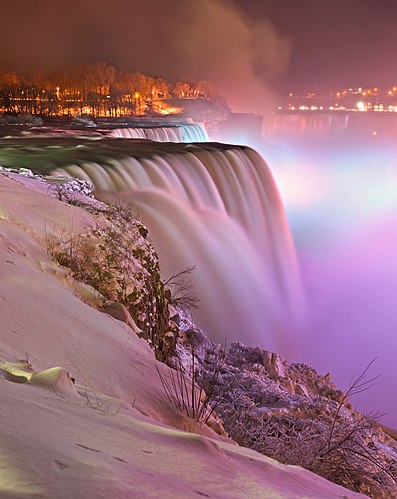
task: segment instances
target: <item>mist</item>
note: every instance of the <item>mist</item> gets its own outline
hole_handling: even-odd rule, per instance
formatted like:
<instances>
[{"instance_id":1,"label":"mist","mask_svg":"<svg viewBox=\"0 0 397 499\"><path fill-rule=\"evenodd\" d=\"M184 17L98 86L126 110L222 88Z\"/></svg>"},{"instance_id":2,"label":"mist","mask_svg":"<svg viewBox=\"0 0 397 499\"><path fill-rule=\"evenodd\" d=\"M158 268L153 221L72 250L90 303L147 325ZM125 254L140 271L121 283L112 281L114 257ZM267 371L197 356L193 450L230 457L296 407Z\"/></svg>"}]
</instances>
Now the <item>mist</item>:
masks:
<instances>
[{"instance_id":1,"label":"mist","mask_svg":"<svg viewBox=\"0 0 397 499\"><path fill-rule=\"evenodd\" d=\"M269 84L288 68L291 49L290 41L276 30L269 19L254 20L245 16L242 11L229 0L176 0L170 3L159 0L148 0L144 2L125 0L115 0L110 4L89 0L71 0L66 4L60 3L55 10L51 0L37 0L33 3L27 0L17 4L10 2L2 6L2 29L0 33L0 44L4 48L0 56L0 67L22 71L55 69L78 64L87 64L103 61L118 68L160 76L175 81L182 79L211 80L219 93L225 97L234 111L247 111L260 113L267 109L270 96Z\"/></svg>"},{"instance_id":2,"label":"mist","mask_svg":"<svg viewBox=\"0 0 397 499\"><path fill-rule=\"evenodd\" d=\"M268 137L277 147L262 149L262 153L269 163L284 202L299 258L306 299L306 320L294 330L295 339L299 344L299 353L293 360L309 364L323 374L330 372L339 389L347 390L353 377L361 374L369 363L376 359L370 370L368 379L380 375L373 386L351 400L354 406L366 413L375 412L383 413L382 423L395 427L397 423L397 399L393 396L397 371L394 358L397 345L397 310L395 304L397 289L397 264L395 256L397 248L397 150L394 131L384 128L375 137L370 130L356 134L347 128L342 133L300 134L295 128L289 135Z\"/></svg>"}]
</instances>

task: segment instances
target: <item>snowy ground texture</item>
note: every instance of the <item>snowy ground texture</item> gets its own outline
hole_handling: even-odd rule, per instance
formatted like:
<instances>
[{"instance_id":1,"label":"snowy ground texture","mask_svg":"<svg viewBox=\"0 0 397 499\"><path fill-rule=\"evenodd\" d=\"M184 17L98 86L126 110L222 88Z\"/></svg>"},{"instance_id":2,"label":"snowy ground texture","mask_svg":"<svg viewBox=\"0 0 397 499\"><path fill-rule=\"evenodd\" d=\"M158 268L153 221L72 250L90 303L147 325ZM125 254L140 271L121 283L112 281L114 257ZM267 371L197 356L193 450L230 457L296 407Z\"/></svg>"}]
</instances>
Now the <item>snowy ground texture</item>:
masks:
<instances>
[{"instance_id":1,"label":"snowy ground texture","mask_svg":"<svg viewBox=\"0 0 397 499\"><path fill-rule=\"evenodd\" d=\"M92 217L86 210L65 203L48 194L48 188L42 181L3 174L0 178L0 421L1 425L0 494L1 499L26 498L172 498L204 497L219 498L320 498L360 496L296 466L288 466L240 446L164 404L165 393L155 366L166 374L169 368L157 362L147 342L140 338L125 324L89 305L94 299L86 288L78 288L67 272L56 264L45 251L46 238L55 230L79 232L92 223Z\"/></svg>"}]
</instances>

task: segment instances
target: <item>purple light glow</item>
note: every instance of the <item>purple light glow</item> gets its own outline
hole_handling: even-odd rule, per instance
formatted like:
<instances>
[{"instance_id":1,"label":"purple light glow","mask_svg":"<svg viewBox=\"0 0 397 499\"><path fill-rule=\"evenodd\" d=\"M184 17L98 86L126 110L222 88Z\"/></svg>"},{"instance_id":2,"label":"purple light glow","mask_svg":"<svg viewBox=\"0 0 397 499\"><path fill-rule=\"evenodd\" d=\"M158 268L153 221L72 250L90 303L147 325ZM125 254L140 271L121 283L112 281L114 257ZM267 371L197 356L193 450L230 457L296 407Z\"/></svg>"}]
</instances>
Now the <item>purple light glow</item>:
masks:
<instances>
[{"instance_id":1,"label":"purple light glow","mask_svg":"<svg viewBox=\"0 0 397 499\"><path fill-rule=\"evenodd\" d=\"M391 137L372 137L368 134L358 137L347 132L341 136L310 136L280 140L281 148L262 152L268 158L284 201L300 259L307 300L307 321L298 334L301 343L299 360L314 366L321 372L331 372L334 380L342 389L347 388L352 377L361 373L372 359L378 358L371 370L371 375L382 374L372 389L355 397L353 404L367 412L372 410L387 413L382 421L391 426L397 426L397 400L389 395L394 392L397 369L394 356L397 349L397 309L395 301L397 290L397 148Z\"/></svg>"}]
</instances>

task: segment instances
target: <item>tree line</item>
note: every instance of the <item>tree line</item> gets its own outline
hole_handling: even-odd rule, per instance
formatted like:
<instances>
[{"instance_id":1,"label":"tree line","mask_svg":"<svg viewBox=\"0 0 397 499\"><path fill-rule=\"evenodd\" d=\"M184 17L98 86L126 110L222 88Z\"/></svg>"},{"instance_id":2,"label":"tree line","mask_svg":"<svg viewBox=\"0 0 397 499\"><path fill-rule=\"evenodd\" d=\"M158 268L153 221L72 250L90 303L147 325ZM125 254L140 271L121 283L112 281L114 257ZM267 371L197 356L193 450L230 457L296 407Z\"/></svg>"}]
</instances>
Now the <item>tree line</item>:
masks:
<instances>
[{"instance_id":1,"label":"tree line","mask_svg":"<svg viewBox=\"0 0 397 499\"><path fill-rule=\"evenodd\" d=\"M7 114L18 113L24 113L47 116L69 115L73 116L87 114L94 116L113 116L138 115L158 112L162 105L156 107L156 102L169 98L212 99L216 97L215 89L210 81L181 81L172 83L160 77L145 75L138 72L130 72L117 70L112 66L101 62L91 65L82 65L67 70L18 74L13 72L0 69L0 111Z\"/></svg>"}]
</instances>

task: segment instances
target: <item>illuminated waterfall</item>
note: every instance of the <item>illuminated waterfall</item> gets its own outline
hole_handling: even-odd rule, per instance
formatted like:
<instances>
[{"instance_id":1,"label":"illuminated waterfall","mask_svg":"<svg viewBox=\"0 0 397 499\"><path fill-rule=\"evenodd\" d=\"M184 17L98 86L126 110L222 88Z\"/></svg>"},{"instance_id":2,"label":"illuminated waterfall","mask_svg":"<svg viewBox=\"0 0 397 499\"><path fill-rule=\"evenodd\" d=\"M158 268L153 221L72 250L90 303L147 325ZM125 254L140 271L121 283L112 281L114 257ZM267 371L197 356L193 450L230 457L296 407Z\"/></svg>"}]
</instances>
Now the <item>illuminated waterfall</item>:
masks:
<instances>
[{"instance_id":1,"label":"illuminated waterfall","mask_svg":"<svg viewBox=\"0 0 397 499\"><path fill-rule=\"evenodd\" d=\"M204 129L200 125L191 123L180 123L182 124L171 126L138 126L134 127L130 126L118 128L111 131L110 136L114 137L134 139L146 139L159 142L184 142L188 143L197 142L203 142L208 141L208 137Z\"/></svg>"},{"instance_id":2,"label":"illuminated waterfall","mask_svg":"<svg viewBox=\"0 0 397 499\"><path fill-rule=\"evenodd\" d=\"M204 128L198 124L186 123L181 124L182 134L182 142L208 142L208 136Z\"/></svg>"},{"instance_id":3,"label":"illuminated waterfall","mask_svg":"<svg viewBox=\"0 0 397 499\"><path fill-rule=\"evenodd\" d=\"M146 139L161 142L182 142L182 135L180 129L176 127L126 127L124 128L119 128L112 130L110 136L117 137L133 139Z\"/></svg>"},{"instance_id":4,"label":"illuminated waterfall","mask_svg":"<svg viewBox=\"0 0 397 499\"><path fill-rule=\"evenodd\" d=\"M57 128L53 127L49 129L34 128L29 130L15 129L6 134L9 138L26 137L56 137L63 138L66 136L73 136L77 138L82 136L96 138L108 137L130 139L148 140L158 142L181 142L185 143L208 142L209 139L204 127L195 123L178 123L170 125L163 123L152 123L141 125L129 125L110 129L108 125L100 126L93 128L88 127L82 128Z\"/></svg>"},{"instance_id":5,"label":"illuminated waterfall","mask_svg":"<svg viewBox=\"0 0 397 499\"><path fill-rule=\"evenodd\" d=\"M119 198L135 207L138 215L148 227L159 255L163 276L166 278L188 267L195 267L192 279L195 292L200 299L200 308L193 319L217 341L241 341L254 345L261 345L279 352L286 352L286 344L290 342L289 325L299 307L300 291L299 278L294 249L280 199L271 174L262 158L251 148L211 144L195 145L170 144L146 145L143 140L139 147L128 141L120 142L118 158L108 150L105 160L101 151L95 152L101 142L112 147L112 139L84 145L92 148L92 155L85 152L84 161L75 158L69 165L56 170L58 174L66 174L93 181L99 199Z\"/></svg>"}]
</instances>

